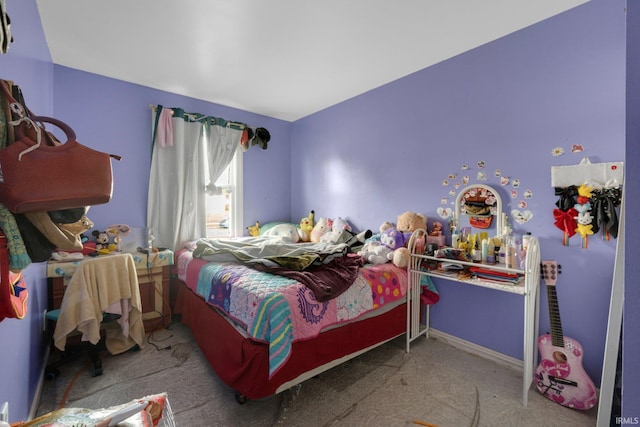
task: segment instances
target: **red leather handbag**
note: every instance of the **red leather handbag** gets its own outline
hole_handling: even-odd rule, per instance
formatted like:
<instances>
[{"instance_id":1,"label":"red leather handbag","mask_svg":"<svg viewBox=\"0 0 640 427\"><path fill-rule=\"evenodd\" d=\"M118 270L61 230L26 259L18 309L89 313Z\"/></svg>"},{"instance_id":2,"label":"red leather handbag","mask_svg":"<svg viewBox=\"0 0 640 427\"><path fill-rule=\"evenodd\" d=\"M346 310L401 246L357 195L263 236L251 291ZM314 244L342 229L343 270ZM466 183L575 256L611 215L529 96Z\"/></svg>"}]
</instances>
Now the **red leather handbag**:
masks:
<instances>
[{"instance_id":1,"label":"red leather handbag","mask_svg":"<svg viewBox=\"0 0 640 427\"><path fill-rule=\"evenodd\" d=\"M95 150L78 143L73 129L63 122L54 118L25 115L10 123L15 126L16 140L0 151L0 200L12 213L20 213L66 209L108 203L112 194L112 177L111 158L120 159L120 157ZM54 145L47 145L47 131L41 123L46 123L54 125L62 130L67 138L66 142ZM9 98L4 81L0 81L4 94ZM18 102L10 97L12 107Z\"/></svg>"},{"instance_id":2,"label":"red leather handbag","mask_svg":"<svg viewBox=\"0 0 640 427\"><path fill-rule=\"evenodd\" d=\"M42 140L33 141L21 132L21 127L16 127L17 135L15 142L0 151L0 200L11 212L18 213L55 210L108 203L112 194L112 180L111 157L120 158L90 148L78 143L72 129L64 123L56 119L45 117L33 117L24 120L30 120L36 128L37 136L43 135L44 131L35 122L45 122L55 125L64 131L68 141L62 144L51 146L42 143Z\"/></svg>"}]
</instances>

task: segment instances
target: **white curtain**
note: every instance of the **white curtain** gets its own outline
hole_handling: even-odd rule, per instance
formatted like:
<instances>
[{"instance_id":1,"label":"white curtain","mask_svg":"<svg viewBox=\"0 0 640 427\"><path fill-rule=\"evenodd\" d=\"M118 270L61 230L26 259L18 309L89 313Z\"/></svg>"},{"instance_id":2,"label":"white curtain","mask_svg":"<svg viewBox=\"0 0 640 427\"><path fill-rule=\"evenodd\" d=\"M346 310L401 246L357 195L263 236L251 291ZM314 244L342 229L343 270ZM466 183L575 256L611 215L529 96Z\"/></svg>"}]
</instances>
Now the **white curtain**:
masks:
<instances>
[{"instance_id":1,"label":"white curtain","mask_svg":"<svg viewBox=\"0 0 640 427\"><path fill-rule=\"evenodd\" d=\"M173 250L179 249L184 242L206 236L206 189L208 184L215 182L222 172L231 161L242 136L244 125L198 114L185 113L182 109L164 109L158 105L155 114L154 140L150 175L147 214L147 227L154 236L154 245L167 247ZM205 176L205 163L208 159L209 178Z\"/></svg>"}]
</instances>

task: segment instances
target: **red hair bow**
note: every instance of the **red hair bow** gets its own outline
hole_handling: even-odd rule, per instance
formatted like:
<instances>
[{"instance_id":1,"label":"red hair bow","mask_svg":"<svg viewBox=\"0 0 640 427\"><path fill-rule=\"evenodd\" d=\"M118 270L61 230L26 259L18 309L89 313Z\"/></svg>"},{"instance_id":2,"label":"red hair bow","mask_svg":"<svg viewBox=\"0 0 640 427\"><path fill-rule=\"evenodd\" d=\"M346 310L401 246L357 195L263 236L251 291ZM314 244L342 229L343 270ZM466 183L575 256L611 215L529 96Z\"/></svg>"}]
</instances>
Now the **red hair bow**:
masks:
<instances>
[{"instance_id":1,"label":"red hair bow","mask_svg":"<svg viewBox=\"0 0 640 427\"><path fill-rule=\"evenodd\" d=\"M571 208L565 212L557 208L553 210L554 219L555 219L554 225L564 232L568 237L575 235L576 231L577 224L575 219L578 215L577 209Z\"/></svg>"}]
</instances>

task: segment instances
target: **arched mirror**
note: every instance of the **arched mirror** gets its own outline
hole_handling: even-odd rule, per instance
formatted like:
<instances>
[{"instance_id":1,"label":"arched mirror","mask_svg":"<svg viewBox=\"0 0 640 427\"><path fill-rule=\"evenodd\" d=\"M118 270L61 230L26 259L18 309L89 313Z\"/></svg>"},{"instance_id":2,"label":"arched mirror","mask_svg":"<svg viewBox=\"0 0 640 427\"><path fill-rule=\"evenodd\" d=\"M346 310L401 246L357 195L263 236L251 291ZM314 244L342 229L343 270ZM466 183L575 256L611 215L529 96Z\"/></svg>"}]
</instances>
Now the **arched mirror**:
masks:
<instances>
[{"instance_id":1,"label":"arched mirror","mask_svg":"<svg viewBox=\"0 0 640 427\"><path fill-rule=\"evenodd\" d=\"M460 230L464 227L470 227L483 230L495 229L497 235L501 234L503 229L503 220L502 201L498 192L490 186L483 184L474 184L461 189L456 198L455 205L455 215L456 227Z\"/></svg>"}]
</instances>

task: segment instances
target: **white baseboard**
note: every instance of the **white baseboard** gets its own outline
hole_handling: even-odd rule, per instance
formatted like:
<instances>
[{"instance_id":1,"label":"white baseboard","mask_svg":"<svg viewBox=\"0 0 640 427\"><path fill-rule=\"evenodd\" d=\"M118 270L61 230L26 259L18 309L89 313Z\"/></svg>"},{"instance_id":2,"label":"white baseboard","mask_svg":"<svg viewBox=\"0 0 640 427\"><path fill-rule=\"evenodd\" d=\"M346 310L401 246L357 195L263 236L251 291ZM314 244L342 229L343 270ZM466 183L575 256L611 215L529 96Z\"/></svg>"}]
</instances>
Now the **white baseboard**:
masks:
<instances>
[{"instance_id":1,"label":"white baseboard","mask_svg":"<svg viewBox=\"0 0 640 427\"><path fill-rule=\"evenodd\" d=\"M38 408L40 403L41 396L44 386L46 368L50 352L50 346L46 345L42 368L39 379L30 408L29 415L29 420L36 418Z\"/></svg>"},{"instance_id":2,"label":"white baseboard","mask_svg":"<svg viewBox=\"0 0 640 427\"><path fill-rule=\"evenodd\" d=\"M521 372L524 370L524 363L523 361L493 350L454 336L438 330L430 328L428 336L441 341L472 354L500 363L504 364Z\"/></svg>"}]
</instances>

